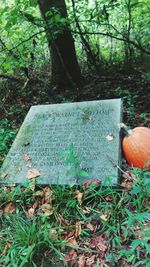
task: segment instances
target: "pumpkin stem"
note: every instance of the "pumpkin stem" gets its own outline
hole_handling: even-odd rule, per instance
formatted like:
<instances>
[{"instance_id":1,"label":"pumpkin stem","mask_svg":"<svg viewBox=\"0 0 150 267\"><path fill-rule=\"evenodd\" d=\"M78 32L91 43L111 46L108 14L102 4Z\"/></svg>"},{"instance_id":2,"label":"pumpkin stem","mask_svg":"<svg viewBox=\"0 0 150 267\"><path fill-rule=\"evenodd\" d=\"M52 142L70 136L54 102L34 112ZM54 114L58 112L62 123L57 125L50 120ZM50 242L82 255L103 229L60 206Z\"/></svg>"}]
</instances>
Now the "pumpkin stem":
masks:
<instances>
[{"instance_id":1,"label":"pumpkin stem","mask_svg":"<svg viewBox=\"0 0 150 267\"><path fill-rule=\"evenodd\" d=\"M127 127L129 126L125 125L127 124L121 123L120 122L119 127L123 132L125 136L128 136L132 134L132 130Z\"/></svg>"}]
</instances>

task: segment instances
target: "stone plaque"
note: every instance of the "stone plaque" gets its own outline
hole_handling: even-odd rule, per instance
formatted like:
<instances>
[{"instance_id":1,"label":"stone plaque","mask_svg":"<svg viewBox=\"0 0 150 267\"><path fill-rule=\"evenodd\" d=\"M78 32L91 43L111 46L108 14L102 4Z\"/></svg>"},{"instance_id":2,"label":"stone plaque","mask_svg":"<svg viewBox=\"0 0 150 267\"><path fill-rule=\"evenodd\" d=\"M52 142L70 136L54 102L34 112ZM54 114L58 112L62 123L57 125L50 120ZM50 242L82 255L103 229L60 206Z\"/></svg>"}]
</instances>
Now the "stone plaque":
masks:
<instances>
[{"instance_id":1,"label":"stone plaque","mask_svg":"<svg viewBox=\"0 0 150 267\"><path fill-rule=\"evenodd\" d=\"M121 99L114 99L112 100L93 101L74 103L60 104L42 105L32 106L29 111L8 154L1 168L1 182L24 183L29 176L29 173L35 172L38 184L78 184L83 180L100 179L103 183L104 177L109 177L114 185L118 183L118 167L120 160L120 146L119 129L118 125L121 121Z\"/></svg>"}]
</instances>

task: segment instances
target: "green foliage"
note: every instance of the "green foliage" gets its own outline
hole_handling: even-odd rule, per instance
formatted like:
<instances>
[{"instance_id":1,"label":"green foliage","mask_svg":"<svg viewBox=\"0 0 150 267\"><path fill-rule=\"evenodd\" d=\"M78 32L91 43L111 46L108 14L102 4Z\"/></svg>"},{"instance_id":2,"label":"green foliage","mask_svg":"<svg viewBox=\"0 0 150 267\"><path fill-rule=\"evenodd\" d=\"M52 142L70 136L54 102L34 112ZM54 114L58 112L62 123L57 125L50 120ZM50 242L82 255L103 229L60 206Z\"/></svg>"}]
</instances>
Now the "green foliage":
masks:
<instances>
[{"instance_id":1,"label":"green foliage","mask_svg":"<svg viewBox=\"0 0 150 267\"><path fill-rule=\"evenodd\" d=\"M65 161L66 166L69 166L69 170L67 172L67 176L73 176L75 179L75 181L73 185L77 183L81 183L82 179L89 176L87 172L84 170L82 168L79 156L80 155L76 154L75 149L73 144L71 144L69 148L69 150L63 151L60 154L60 156L67 156L66 160Z\"/></svg>"},{"instance_id":2,"label":"green foliage","mask_svg":"<svg viewBox=\"0 0 150 267\"><path fill-rule=\"evenodd\" d=\"M7 119L4 119L0 121L0 156L1 154L0 159L1 162L2 160L7 153L10 146L15 136L15 132L12 128Z\"/></svg>"},{"instance_id":3,"label":"green foliage","mask_svg":"<svg viewBox=\"0 0 150 267\"><path fill-rule=\"evenodd\" d=\"M75 246L64 243L64 234L75 232L75 223L82 222L82 229L77 240L83 244L85 241L86 246L75 247L77 252L94 253L94 255L100 255L97 250L90 250L87 246L94 238L104 233L107 236L105 242L109 244L108 249L105 253L105 259L116 266L125 259L129 266L139 266L143 264L148 267L149 261L150 248L149 239L150 241L149 228L147 222L150 216L150 209L148 204L150 185L148 173L135 169L136 179L134 180L132 189L128 191L121 188L116 189L112 187L95 186L97 184L92 184L85 188L80 188L68 186L67 187L58 185L52 187L50 193L53 198L48 200L55 212L50 216L46 216L40 212L40 205L33 217L29 218L28 213L29 208L34 207L41 201L41 194L46 189L38 188L38 191L33 191L27 187L22 187L18 186L11 189L1 188L0 195L1 211L9 203L15 205L16 211L12 214L4 212L1 217L0 244L0 251L1 255L0 263L10 267L12 266L45 266L49 264L57 263L64 267L63 257L70 247ZM78 201L78 193L83 197L80 203ZM94 233L88 226L95 227Z\"/></svg>"},{"instance_id":4,"label":"green foliage","mask_svg":"<svg viewBox=\"0 0 150 267\"><path fill-rule=\"evenodd\" d=\"M51 236L50 231L53 230L48 223L43 224L39 219L39 221L27 219L26 220L18 216L14 217L12 216L4 220L5 226L5 230L1 230L1 235L4 235L4 237L0 239L0 253L3 253L6 243L11 246L10 247L6 256L1 256L0 263L8 266L12 266L16 267L21 266L28 266L28 264L35 267L39 261L39 266L43 266L43 261L47 259L46 255L51 249L55 255L56 254L58 258L63 259L63 255L59 252L58 247L64 242ZM53 260L54 255L48 258L47 264L53 263L54 259ZM45 252L45 257L44 255Z\"/></svg>"},{"instance_id":5,"label":"green foliage","mask_svg":"<svg viewBox=\"0 0 150 267\"><path fill-rule=\"evenodd\" d=\"M79 30L76 24L76 17L78 21L82 32L86 41L89 45L96 60L115 62L124 62L122 61L133 63L133 59L138 56L143 57L143 52L139 50L141 46L148 51L149 39L148 40L149 22L149 2L145 0L137 1L139 0L97 1L75 1L75 6L73 11L72 0L66 1L68 12L68 19L60 17L59 11L54 9L49 11L48 16L49 26L51 29L51 37L53 38L68 25L74 35L76 42L76 46L78 54L80 60L86 62L86 59L88 51L80 37ZM0 63L2 72L12 74L16 72L23 74L23 68L31 67L37 70L45 63L49 61L48 46L44 31L44 23L41 17L38 5L36 0L30 1L29 0L21 1L11 0L13 1L2 1L0 9L0 27L1 31L0 44L2 53L0 55Z\"/></svg>"}]
</instances>

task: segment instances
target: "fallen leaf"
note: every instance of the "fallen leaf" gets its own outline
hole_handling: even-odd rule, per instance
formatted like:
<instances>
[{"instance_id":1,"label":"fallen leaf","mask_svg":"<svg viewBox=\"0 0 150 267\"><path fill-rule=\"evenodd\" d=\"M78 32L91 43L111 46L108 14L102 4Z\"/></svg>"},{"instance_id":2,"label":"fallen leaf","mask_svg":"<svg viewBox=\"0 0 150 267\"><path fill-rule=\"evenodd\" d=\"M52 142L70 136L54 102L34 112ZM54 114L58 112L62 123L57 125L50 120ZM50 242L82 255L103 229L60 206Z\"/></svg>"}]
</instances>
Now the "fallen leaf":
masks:
<instances>
[{"instance_id":1,"label":"fallen leaf","mask_svg":"<svg viewBox=\"0 0 150 267\"><path fill-rule=\"evenodd\" d=\"M78 263L78 267L85 267L86 265L86 260L85 255L81 255L79 258Z\"/></svg>"},{"instance_id":2,"label":"fallen leaf","mask_svg":"<svg viewBox=\"0 0 150 267\"><path fill-rule=\"evenodd\" d=\"M82 211L84 214L90 214L91 212L88 208L87 206L84 210L83 208Z\"/></svg>"},{"instance_id":3,"label":"fallen leaf","mask_svg":"<svg viewBox=\"0 0 150 267\"><path fill-rule=\"evenodd\" d=\"M49 216L53 214L54 211L51 205L46 203L42 205L41 208L41 209L45 216Z\"/></svg>"},{"instance_id":4,"label":"fallen leaf","mask_svg":"<svg viewBox=\"0 0 150 267\"><path fill-rule=\"evenodd\" d=\"M44 195L44 191L40 190L38 191L37 191L31 195L34 197L41 197L41 199Z\"/></svg>"},{"instance_id":5,"label":"fallen leaf","mask_svg":"<svg viewBox=\"0 0 150 267\"><path fill-rule=\"evenodd\" d=\"M79 220L77 223L76 221L75 228L76 226L75 231L75 237L77 237L81 235L81 223Z\"/></svg>"},{"instance_id":6,"label":"fallen leaf","mask_svg":"<svg viewBox=\"0 0 150 267\"><path fill-rule=\"evenodd\" d=\"M130 189L133 187L133 182L131 181L123 181L121 184L121 186L125 188Z\"/></svg>"},{"instance_id":7,"label":"fallen leaf","mask_svg":"<svg viewBox=\"0 0 150 267\"><path fill-rule=\"evenodd\" d=\"M4 213L13 213L16 209L15 205L11 203L9 203L5 206L4 211Z\"/></svg>"},{"instance_id":8,"label":"fallen leaf","mask_svg":"<svg viewBox=\"0 0 150 267\"><path fill-rule=\"evenodd\" d=\"M44 198L44 203L51 203L52 201L53 199L54 201L54 196L53 192L49 187L45 187L43 190L44 194L43 200Z\"/></svg>"},{"instance_id":9,"label":"fallen leaf","mask_svg":"<svg viewBox=\"0 0 150 267\"><path fill-rule=\"evenodd\" d=\"M101 181L97 179L92 179L94 180L83 181L83 183L82 184L84 189L90 186L91 185L100 185L101 183Z\"/></svg>"},{"instance_id":10,"label":"fallen leaf","mask_svg":"<svg viewBox=\"0 0 150 267\"><path fill-rule=\"evenodd\" d=\"M69 266L72 265L72 264L75 260L77 258L77 254L75 250L73 249L72 248L68 254L64 254L66 255L64 257L66 262Z\"/></svg>"},{"instance_id":11,"label":"fallen leaf","mask_svg":"<svg viewBox=\"0 0 150 267\"><path fill-rule=\"evenodd\" d=\"M96 248L103 252L105 252L107 250L107 246L105 238L107 237L104 237L104 234L102 234L94 238L92 238L90 246L92 247L90 248Z\"/></svg>"},{"instance_id":12,"label":"fallen leaf","mask_svg":"<svg viewBox=\"0 0 150 267\"><path fill-rule=\"evenodd\" d=\"M24 161L28 161L30 158L28 154L24 154L23 159Z\"/></svg>"},{"instance_id":13,"label":"fallen leaf","mask_svg":"<svg viewBox=\"0 0 150 267\"><path fill-rule=\"evenodd\" d=\"M82 193L78 190L76 190L76 197L80 205L82 204L83 193Z\"/></svg>"},{"instance_id":14,"label":"fallen leaf","mask_svg":"<svg viewBox=\"0 0 150 267\"><path fill-rule=\"evenodd\" d=\"M35 211L35 209L31 207L27 212L30 218L32 219Z\"/></svg>"},{"instance_id":15,"label":"fallen leaf","mask_svg":"<svg viewBox=\"0 0 150 267\"><path fill-rule=\"evenodd\" d=\"M94 226L91 224L89 223L85 226L92 231L94 231Z\"/></svg>"},{"instance_id":16,"label":"fallen leaf","mask_svg":"<svg viewBox=\"0 0 150 267\"><path fill-rule=\"evenodd\" d=\"M90 256L92 257L87 258L86 263L86 267L90 267L94 266L96 256L94 255Z\"/></svg>"},{"instance_id":17,"label":"fallen leaf","mask_svg":"<svg viewBox=\"0 0 150 267\"><path fill-rule=\"evenodd\" d=\"M101 215L100 218L105 221L107 221L109 217L108 215Z\"/></svg>"},{"instance_id":18,"label":"fallen leaf","mask_svg":"<svg viewBox=\"0 0 150 267\"><path fill-rule=\"evenodd\" d=\"M127 172L124 172L122 176L123 178L129 180L127 181L132 181L137 180L136 174L135 176L132 172L128 171L125 171Z\"/></svg>"},{"instance_id":19,"label":"fallen leaf","mask_svg":"<svg viewBox=\"0 0 150 267\"><path fill-rule=\"evenodd\" d=\"M63 226L69 226L70 225L68 221L63 218L60 213L57 214L57 218L58 220L60 225Z\"/></svg>"},{"instance_id":20,"label":"fallen leaf","mask_svg":"<svg viewBox=\"0 0 150 267\"><path fill-rule=\"evenodd\" d=\"M35 178L39 176L40 176L40 172L36 169L32 168L33 169L28 170L26 177L29 179Z\"/></svg>"},{"instance_id":21,"label":"fallen leaf","mask_svg":"<svg viewBox=\"0 0 150 267\"><path fill-rule=\"evenodd\" d=\"M37 201L35 201L32 206L33 209L35 209L39 206L39 202Z\"/></svg>"},{"instance_id":22,"label":"fallen leaf","mask_svg":"<svg viewBox=\"0 0 150 267\"><path fill-rule=\"evenodd\" d=\"M100 251L105 252L107 248L107 246L100 242L97 244L97 247Z\"/></svg>"},{"instance_id":23,"label":"fallen leaf","mask_svg":"<svg viewBox=\"0 0 150 267\"><path fill-rule=\"evenodd\" d=\"M55 229L51 229L50 232L50 234L56 234L57 232L57 230Z\"/></svg>"},{"instance_id":24,"label":"fallen leaf","mask_svg":"<svg viewBox=\"0 0 150 267\"><path fill-rule=\"evenodd\" d=\"M106 196L105 199L106 201L111 202L113 201L113 197L111 196Z\"/></svg>"},{"instance_id":25,"label":"fallen leaf","mask_svg":"<svg viewBox=\"0 0 150 267\"><path fill-rule=\"evenodd\" d=\"M56 239L58 236L57 230L53 229L51 229L50 232L50 236L52 239Z\"/></svg>"},{"instance_id":26,"label":"fallen leaf","mask_svg":"<svg viewBox=\"0 0 150 267\"><path fill-rule=\"evenodd\" d=\"M70 237L72 238L68 238L66 241L66 245L67 244L75 246L78 246L76 239L74 237Z\"/></svg>"},{"instance_id":27,"label":"fallen leaf","mask_svg":"<svg viewBox=\"0 0 150 267\"><path fill-rule=\"evenodd\" d=\"M3 251L2 252L0 256L2 256L6 255L8 249L10 248L11 244L7 242L5 246Z\"/></svg>"}]
</instances>

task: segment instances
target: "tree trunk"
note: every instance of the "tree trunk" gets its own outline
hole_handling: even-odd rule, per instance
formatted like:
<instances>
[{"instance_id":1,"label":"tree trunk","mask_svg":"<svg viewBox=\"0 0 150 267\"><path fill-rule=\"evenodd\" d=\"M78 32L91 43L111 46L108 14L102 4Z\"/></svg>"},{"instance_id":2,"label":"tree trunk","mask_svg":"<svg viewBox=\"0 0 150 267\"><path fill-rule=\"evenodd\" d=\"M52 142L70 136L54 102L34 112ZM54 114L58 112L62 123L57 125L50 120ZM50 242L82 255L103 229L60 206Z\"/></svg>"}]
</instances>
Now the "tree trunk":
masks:
<instances>
[{"instance_id":1,"label":"tree trunk","mask_svg":"<svg viewBox=\"0 0 150 267\"><path fill-rule=\"evenodd\" d=\"M83 80L77 59L75 49L74 40L71 33L69 29L66 25L61 28L61 33L59 30L57 34L53 33L53 28L55 32L54 26L51 26L49 22L52 17L52 13L47 14L49 11L53 12L54 10L59 12L62 18L67 18L67 11L66 7L65 0L39 0L39 4L40 10L45 22L47 31L47 37L51 56L52 70L52 84L59 89L66 87L76 87L82 84Z\"/></svg>"}]
</instances>

